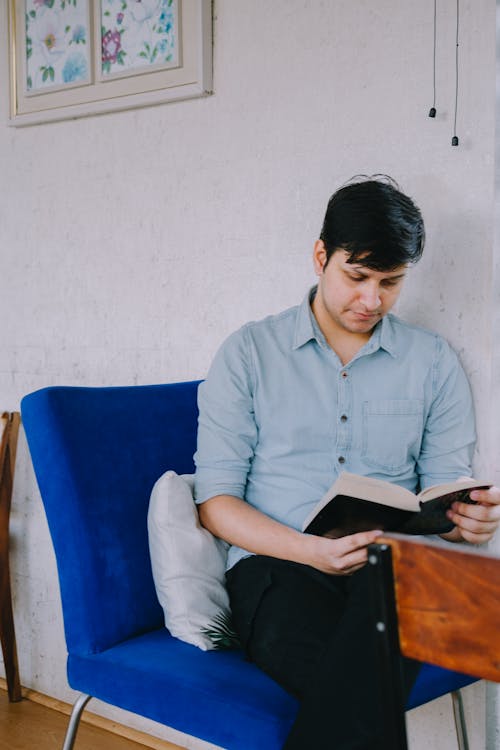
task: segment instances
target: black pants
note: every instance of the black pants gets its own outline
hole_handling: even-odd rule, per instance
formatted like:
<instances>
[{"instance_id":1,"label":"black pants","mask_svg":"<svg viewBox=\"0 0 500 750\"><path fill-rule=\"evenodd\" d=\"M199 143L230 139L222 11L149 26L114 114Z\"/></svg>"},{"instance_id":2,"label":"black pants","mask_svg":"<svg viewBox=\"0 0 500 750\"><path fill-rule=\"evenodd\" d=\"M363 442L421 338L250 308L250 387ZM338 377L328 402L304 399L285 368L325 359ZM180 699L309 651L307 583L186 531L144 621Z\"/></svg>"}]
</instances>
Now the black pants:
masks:
<instances>
[{"instance_id":1,"label":"black pants","mask_svg":"<svg viewBox=\"0 0 500 750\"><path fill-rule=\"evenodd\" d=\"M263 556L251 556L240 561L227 574L227 583L235 626L248 658L300 700L300 707L294 724L284 746L284 750L383 750L377 675L378 666L370 600L368 570L364 568L351 576L330 576L308 566ZM419 664L409 660L402 660L408 695L418 673Z\"/></svg>"}]
</instances>

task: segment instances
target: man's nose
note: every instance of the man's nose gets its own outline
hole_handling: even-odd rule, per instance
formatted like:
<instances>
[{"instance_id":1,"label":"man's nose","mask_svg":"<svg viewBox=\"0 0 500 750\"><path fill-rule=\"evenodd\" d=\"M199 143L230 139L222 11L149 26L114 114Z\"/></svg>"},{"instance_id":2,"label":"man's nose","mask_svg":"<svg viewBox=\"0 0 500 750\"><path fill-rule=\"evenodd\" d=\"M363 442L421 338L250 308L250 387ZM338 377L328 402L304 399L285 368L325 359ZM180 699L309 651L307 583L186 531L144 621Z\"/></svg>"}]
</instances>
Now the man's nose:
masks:
<instances>
[{"instance_id":1,"label":"man's nose","mask_svg":"<svg viewBox=\"0 0 500 750\"><path fill-rule=\"evenodd\" d=\"M379 285L374 283L375 284L366 284L363 289L361 299L363 304L368 311L374 311L379 308L381 303Z\"/></svg>"}]
</instances>

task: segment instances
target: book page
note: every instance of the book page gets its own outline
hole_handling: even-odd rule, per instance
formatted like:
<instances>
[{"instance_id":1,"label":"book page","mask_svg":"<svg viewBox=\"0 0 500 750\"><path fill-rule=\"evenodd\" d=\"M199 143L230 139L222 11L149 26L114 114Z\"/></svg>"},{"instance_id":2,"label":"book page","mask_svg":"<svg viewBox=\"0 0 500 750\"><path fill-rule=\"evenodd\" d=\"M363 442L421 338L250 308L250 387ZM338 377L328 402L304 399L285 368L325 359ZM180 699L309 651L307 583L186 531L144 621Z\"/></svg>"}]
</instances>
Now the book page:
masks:
<instances>
[{"instance_id":1,"label":"book page","mask_svg":"<svg viewBox=\"0 0 500 750\"><path fill-rule=\"evenodd\" d=\"M446 496L453 493L457 493L463 490L480 489L487 489L492 486L492 482L480 480L476 480L472 478L465 478L452 482L438 485L434 485L423 490L419 493L418 498L422 503L432 499Z\"/></svg>"},{"instance_id":2,"label":"book page","mask_svg":"<svg viewBox=\"0 0 500 750\"><path fill-rule=\"evenodd\" d=\"M382 505L385 505L412 511L418 511L419 505L416 495L407 489L393 483L375 478L351 474L347 472L343 472L334 484L332 489L336 494L340 494L378 503Z\"/></svg>"}]
</instances>

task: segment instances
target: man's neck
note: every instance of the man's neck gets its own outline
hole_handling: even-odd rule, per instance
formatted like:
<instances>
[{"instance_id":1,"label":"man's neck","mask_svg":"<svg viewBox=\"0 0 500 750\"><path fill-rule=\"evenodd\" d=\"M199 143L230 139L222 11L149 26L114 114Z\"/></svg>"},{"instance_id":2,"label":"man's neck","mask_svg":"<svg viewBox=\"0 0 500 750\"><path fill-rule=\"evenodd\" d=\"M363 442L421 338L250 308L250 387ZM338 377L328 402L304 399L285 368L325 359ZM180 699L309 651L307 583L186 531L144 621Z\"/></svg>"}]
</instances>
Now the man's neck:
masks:
<instances>
[{"instance_id":1,"label":"man's neck","mask_svg":"<svg viewBox=\"0 0 500 750\"><path fill-rule=\"evenodd\" d=\"M354 334L347 332L338 332L333 336L324 335L327 342L332 349L338 356L341 361L342 365L347 365L356 355L369 340L372 332L365 334Z\"/></svg>"},{"instance_id":2,"label":"man's neck","mask_svg":"<svg viewBox=\"0 0 500 750\"><path fill-rule=\"evenodd\" d=\"M321 307L314 298L311 305L312 312L321 331L326 341L333 351L337 354L343 365L347 365L370 339L374 329L366 333L356 333L345 329L337 325L330 319L324 315Z\"/></svg>"}]
</instances>

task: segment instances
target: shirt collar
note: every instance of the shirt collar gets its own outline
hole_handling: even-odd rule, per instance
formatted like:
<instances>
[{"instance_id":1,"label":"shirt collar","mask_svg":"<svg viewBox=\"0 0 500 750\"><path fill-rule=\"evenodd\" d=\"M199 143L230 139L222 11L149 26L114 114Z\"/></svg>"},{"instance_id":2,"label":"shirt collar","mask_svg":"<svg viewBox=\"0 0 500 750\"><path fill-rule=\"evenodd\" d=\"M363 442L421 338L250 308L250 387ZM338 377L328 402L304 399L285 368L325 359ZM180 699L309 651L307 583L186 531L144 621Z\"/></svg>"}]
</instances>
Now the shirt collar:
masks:
<instances>
[{"instance_id":1,"label":"shirt collar","mask_svg":"<svg viewBox=\"0 0 500 750\"><path fill-rule=\"evenodd\" d=\"M293 343L292 347L294 350L299 348L308 342L314 339L321 343L320 336L323 337L312 312L311 305L317 290L317 286L313 286L309 291L298 308L297 313Z\"/></svg>"},{"instance_id":2,"label":"shirt collar","mask_svg":"<svg viewBox=\"0 0 500 750\"><path fill-rule=\"evenodd\" d=\"M311 305L317 290L317 286L313 286L309 291L298 308L292 349L296 350L311 340L315 340L322 346L328 346L321 331L312 311ZM378 323L370 339L362 350L364 354L372 353L381 348L388 352L393 357L397 357L396 337L392 317L389 313Z\"/></svg>"},{"instance_id":3,"label":"shirt collar","mask_svg":"<svg viewBox=\"0 0 500 750\"><path fill-rule=\"evenodd\" d=\"M396 335L393 322L393 316L389 313L377 324L370 339L367 343L364 349L364 353L371 353L379 349L383 349L394 358L397 356L397 350Z\"/></svg>"}]
</instances>

